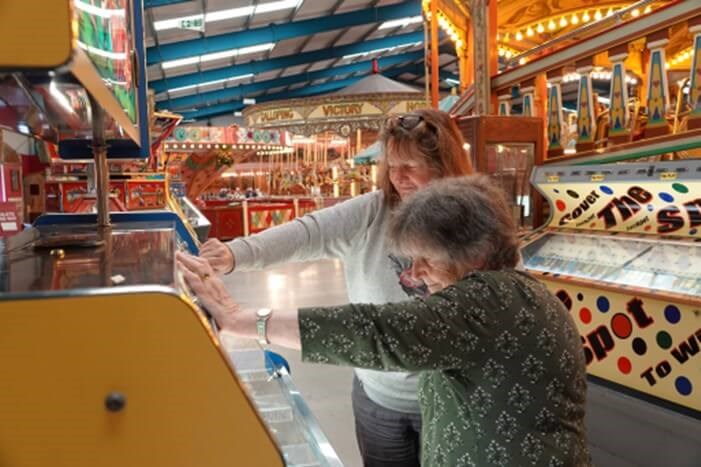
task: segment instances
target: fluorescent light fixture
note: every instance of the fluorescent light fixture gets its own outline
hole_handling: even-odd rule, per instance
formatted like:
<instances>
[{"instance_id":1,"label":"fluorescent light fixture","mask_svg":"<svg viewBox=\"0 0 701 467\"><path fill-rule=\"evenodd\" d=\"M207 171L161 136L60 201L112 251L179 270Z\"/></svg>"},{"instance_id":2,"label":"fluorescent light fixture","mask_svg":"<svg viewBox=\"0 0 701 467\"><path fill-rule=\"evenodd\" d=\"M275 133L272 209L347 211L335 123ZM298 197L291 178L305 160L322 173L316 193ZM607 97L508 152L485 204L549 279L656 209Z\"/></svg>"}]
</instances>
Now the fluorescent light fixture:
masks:
<instances>
[{"instance_id":1,"label":"fluorescent light fixture","mask_svg":"<svg viewBox=\"0 0 701 467\"><path fill-rule=\"evenodd\" d=\"M182 22L203 19L205 23L220 21L237 18L246 17L256 14L266 13L296 8L301 0L283 0L279 1L265 3L254 6L248 6L210 12L203 14L193 15L162 20L154 22L154 27L156 31L179 28Z\"/></svg>"},{"instance_id":2,"label":"fluorescent light fixture","mask_svg":"<svg viewBox=\"0 0 701 467\"><path fill-rule=\"evenodd\" d=\"M424 20L421 15L416 16L406 17L384 22L379 27L379 29L383 29L399 27L405 27L410 24L420 23Z\"/></svg>"},{"instance_id":3,"label":"fluorescent light fixture","mask_svg":"<svg viewBox=\"0 0 701 467\"><path fill-rule=\"evenodd\" d=\"M259 52L272 50L276 46L274 42L235 49L233 49L212 53L195 56L169 61L164 61L161 65L164 70L183 66L207 62L232 57L236 57Z\"/></svg>"},{"instance_id":4,"label":"fluorescent light fixture","mask_svg":"<svg viewBox=\"0 0 701 467\"><path fill-rule=\"evenodd\" d=\"M243 98L242 102L244 106L245 105L252 105L256 104L256 99L254 98Z\"/></svg>"},{"instance_id":5,"label":"fluorescent light fixture","mask_svg":"<svg viewBox=\"0 0 701 467\"><path fill-rule=\"evenodd\" d=\"M448 84L459 85L460 85L460 81L452 78L446 78L445 80Z\"/></svg>"},{"instance_id":6,"label":"fluorescent light fixture","mask_svg":"<svg viewBox=\"0 0 701 467\"><path fill-rule=\"evenodd\" d=\"M175 88L168 89L168 93L173 93L190 89L194 89L200 87L227 82L230 82L252 77L254 74L251 73L223 79L209 81Z\"/></svg>"},{"instance_id":7,"label":"fluorescent light fixture","mask_svg":"<svg viewBox=\"0 0 701 467\"><path fill-rule=\"evenodd\" d=\"M343 56L342 59L348 59L373 54L390 51L402 48L414 47L423 43L420 41L418 42L408 43L404 44L400 44L396 46L382 48L376 49L369 51L356 53Z\"/></svg>"},{"instance_id":8,"label":"fluorescent light fixture","mask_svg":"<svg viewBox=\"0 0 701 467\"><path fill-rule=\"evenodd\" d=\"M241 111L235 111L234 114L235 117L241 117L243 115Z\"/></svg>"},{"instance_id":9,"label":"fluorescent light fixture","mask_svg":"<svg viewBox=\"0 0 701 467\"><path fill-rule=\"evenodd\" d=\"M91 15L103 18L120 17L124 18L126 10L124 9L108 9L95 6L84 2L80 0L75 0L74 4L77 9L85 12Z\"/></svg>"}]
</instances>

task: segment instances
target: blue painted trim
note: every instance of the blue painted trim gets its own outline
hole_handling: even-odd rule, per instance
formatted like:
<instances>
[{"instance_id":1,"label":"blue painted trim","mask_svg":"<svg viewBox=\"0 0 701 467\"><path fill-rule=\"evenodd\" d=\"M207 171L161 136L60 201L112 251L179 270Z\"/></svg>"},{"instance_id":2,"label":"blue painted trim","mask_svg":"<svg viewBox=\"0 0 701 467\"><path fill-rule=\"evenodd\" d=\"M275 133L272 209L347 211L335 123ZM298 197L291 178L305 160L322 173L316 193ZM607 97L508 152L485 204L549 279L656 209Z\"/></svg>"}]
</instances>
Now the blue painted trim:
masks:
<instances>
[{"instance_id":1,"label":"blue painted trim","mask_svg":"<svg viewBox=\"0 0 701 467\"><path fill-rule=\"evenodd\" d=\"M196 241L191 235L181 219L176 213L168 211L159 211L137 212L132 211L130 212L110 212L111 221L115 224L131 222L138 223L146 223L164 221L173 221L177 235L187 244L190 253L197 255L199 251ZM69 224L84 225L97 225L97 214L91 213L83 214L43 214L34 221L34 226L51 225L65 225Z\"/></svg>"},{"instance_id":2,"label":"blue painted trim","mask_svg":"<svg viewBox=\"0 0 701 467\"><path fill-rule=\"evenodd\" d=\"M314 86L304 87L290 91L284 91L277 93L262 96L256 99L258 103L300 97L306 97L314 95L332 92L346 87L364 78L367 74L344 79L332 81ZM206 107L193 112L186 112L182 114L185 119L203 119L229 113L243 109L245 107L241 101L235 101ZM390 77L396 76L406 73L423 73L423 65L411 64L405 66L392 68L385 71L383 75Z\"/></svg>"},{"instance_id":3,"label":"blue painted trim","mask_svg":"<svg viewBox=\"0 0 701 467\"><path fill-rule=\"evenodd\" d=\"M167 103L168 109L175 110L182 108L189 108L201 106L211 101L238 99L243 98L245 95L282 86L286 86L297 83L311 81L322 78L339 76L362 71L369 72L372 68L372 59L361 62L294 75L286 76L281 78L257 82L204 93L199 93L158 103ZM423 59L425 53L421 50L413 52L385 57L378 60L380 70L406 62Z\"/></svg>"},{"instance_id":4,"label":"blue painted trim","mask_svg":"<svg viewBox=\"0 0 701 467\"><path fill-rule=\"evenodd\" d=\"M424 36L422 31L376 39L308 52L278 57L262 61L253 61L232 67L228 66L201 72L177 76L150 82L149 86L158 94L170 89L192 85L204 82L230 78L247 74L258 74L273 70L320 61L337 58L352 54L366 52L382 48L417 42L423 42Z\"/></svg>"},{"instance_id":5,"label":"blue painted trim","mask_svg":"<svg viewBox=\"0 0 701 467\"><path fill-rule=\"evenodd\" d=\"M138 156L142 158L148 158L150 155L150 134L148 104L149 106L147 78L144 25L143 20L144 15L143 0L133 0L133 24L134 40L137 64L135 72L138 73L137 90L137 98L140 140L139 143ZM132 153L132 158L136 155Z\"/></svg>"},{"instance_id":6,"label":"blue painted trim","mask_svg":"<svg viewBox=\"0 0 701 467\"><path fill-rule=\"evenodd\" d=\"M186 2L191 0L145 0L145 3L144 8L152 8L165 6L172 5Z\"/></svg>"},{"instance_id":7,"label":"blue painted trim","mask_svg":"<svg viewBox=\"0 0 701 467\"><path fill-rule=\"evenodd\" d=\"M421 5L419 0L408 0L404 2L388 6L371 8L334 15L280 24L274 24L262 27L240 31L162 45L148 48L148 65L210 53L280 41L292 38L377 22L382 22L421 14Z\"/></svg>"}]
</instances>

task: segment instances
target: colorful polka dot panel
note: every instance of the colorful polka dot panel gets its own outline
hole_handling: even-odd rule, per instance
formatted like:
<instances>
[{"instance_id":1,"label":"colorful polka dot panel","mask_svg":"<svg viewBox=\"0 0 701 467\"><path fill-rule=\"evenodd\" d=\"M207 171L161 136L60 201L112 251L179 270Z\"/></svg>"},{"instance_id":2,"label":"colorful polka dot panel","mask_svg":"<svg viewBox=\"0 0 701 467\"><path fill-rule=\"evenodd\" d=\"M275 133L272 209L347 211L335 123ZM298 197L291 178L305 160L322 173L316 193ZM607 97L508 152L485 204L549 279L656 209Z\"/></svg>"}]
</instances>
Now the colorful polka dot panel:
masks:
<instances>
[{"instance_id":1,"label":"colorful polka dot panel","mask_svg":"<svg viewBox=\"0 0 701 467\"><path fill-rule=\"evenodd\" d=\"M590 374L693 410L701 411L701 374L698 370L701 365L701 302L696 306L665 300L660 297L632 296L623 291L613 292L543 280L549 288L561 300L579 329L588 370Z\"/></svg>"},{"instance_id":2,"label":"colorful polka dot panel","mask_svg":"<svg viewBox=\"0 0 701 467\"><path fill-rule=\"evenodd\" d=\"M611 180L611 181L580 183L561 183L546 186L543 190L551 206L552 217L550 223L552 227L590 230L617 231L631 233L701 237L701 193L701 180L681 181L625 181Z\"/></svg>"}]
</instances>

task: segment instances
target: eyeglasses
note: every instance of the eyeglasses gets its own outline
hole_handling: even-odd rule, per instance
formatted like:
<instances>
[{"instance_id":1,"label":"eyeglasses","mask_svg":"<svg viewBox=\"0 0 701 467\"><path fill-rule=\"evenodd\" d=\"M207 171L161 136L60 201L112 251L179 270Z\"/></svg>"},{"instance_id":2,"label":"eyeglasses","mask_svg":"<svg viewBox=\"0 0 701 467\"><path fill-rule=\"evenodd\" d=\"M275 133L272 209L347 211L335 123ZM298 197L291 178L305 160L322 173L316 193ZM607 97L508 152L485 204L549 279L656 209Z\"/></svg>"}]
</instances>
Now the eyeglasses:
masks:
<instances>
[{"instance_id":1,"label":"eyeglasses","mask_svg":"<svg viewBox=\"0 0 701 467\"><path fill-rule=\"evenodd\" d=\"M410 131L414 129L420 122L424 121L423 116L414 114L409 114L405 115L401 115L397 117L397 121L399 126L405 130Z\"/></svg>"}]
</instances>

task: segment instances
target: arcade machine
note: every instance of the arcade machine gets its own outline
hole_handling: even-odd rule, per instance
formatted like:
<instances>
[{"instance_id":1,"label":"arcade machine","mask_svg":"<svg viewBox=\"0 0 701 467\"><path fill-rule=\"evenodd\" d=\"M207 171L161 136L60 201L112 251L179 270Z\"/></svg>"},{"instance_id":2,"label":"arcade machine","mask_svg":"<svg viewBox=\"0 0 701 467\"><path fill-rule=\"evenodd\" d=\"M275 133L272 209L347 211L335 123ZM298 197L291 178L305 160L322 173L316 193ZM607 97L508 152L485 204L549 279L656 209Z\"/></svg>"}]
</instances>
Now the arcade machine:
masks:
<instances>
[{"instance_id":1,"label":"arcade machine","mask_svg":"<svg viewBox=\"0 0 701 467\"><path fill-rule=\"evenodd\" d=\"M550 203L551 216L547 226L526 238L522 250L525 268L546 284L570 311L579 329L589 377L588 409L589 437L595 465L671 466L701 466L701 289L701 159L688 161L581 166L542 166L535 169L531 182Z\"/></svg>"},{"instance_id":2,"label":"arcade machine","mask_svg":"<svg viewBox=\"0 0 701 467\"><path fill-rule=\"evenodd\" d=\"M175 212L108 212L108 158L148 157L145 75L131 69L132 52L141 70L145 69L141 0L81 1L6 0L0 6L0 68L13 72L0 74L0 96L13 112L2 112L0 126L14 129L58 144L60 157L84 160L94 149L97 214L47 214L39 217L31 228L0 242L0 414L0 464L16 467L47 465L62 467L87 466L197 465L222 466L341 465L283 367L267 362L261 349L221 344L214 324L185 285L175 265L175 251L197 252L197 243Z\"/></svg>"}]
</instances>

